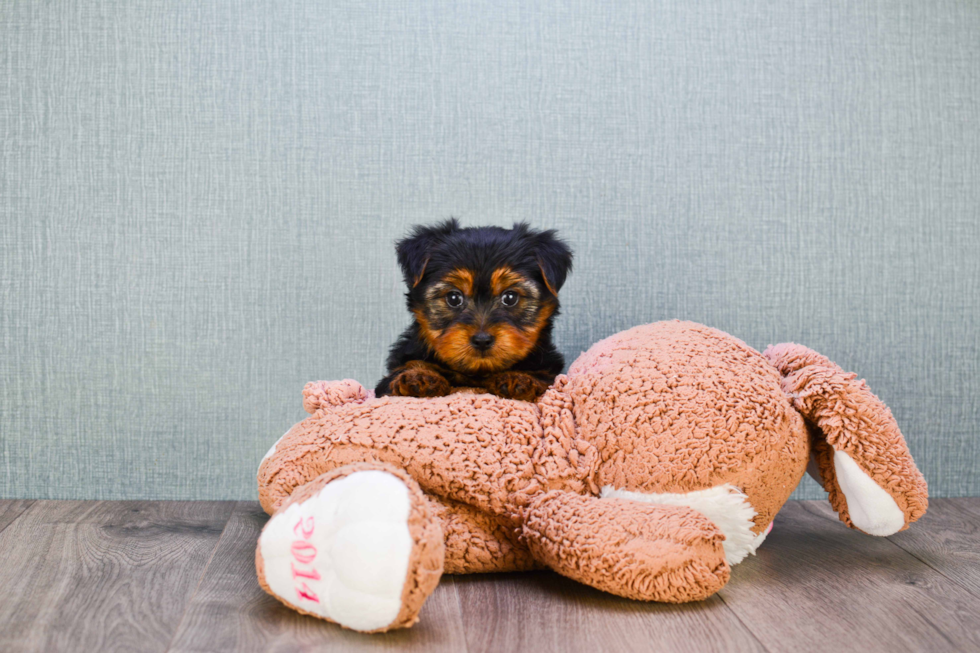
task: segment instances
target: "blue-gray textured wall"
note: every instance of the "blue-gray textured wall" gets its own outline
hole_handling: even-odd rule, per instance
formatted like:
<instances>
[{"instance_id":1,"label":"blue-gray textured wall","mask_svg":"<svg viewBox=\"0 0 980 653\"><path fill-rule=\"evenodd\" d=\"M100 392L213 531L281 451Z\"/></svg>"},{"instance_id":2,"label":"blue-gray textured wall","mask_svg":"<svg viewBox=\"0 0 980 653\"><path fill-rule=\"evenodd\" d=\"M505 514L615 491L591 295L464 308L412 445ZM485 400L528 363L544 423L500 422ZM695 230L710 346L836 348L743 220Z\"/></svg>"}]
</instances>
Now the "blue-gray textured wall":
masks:
<instances>
[{"instance_id":1,"label":"blue-gray textured wall","mask_svg":"<svg viewBox=\"0 0 980 653\"><path fill-rule=\"evenodd\" d=\"M391 242L413 224L457 215L465 224L529 222L559 229L577 250L576 270L564 290L557 342L570 357L617 329L674 316L719 326L757 347L788 340L803 342L863 376L895 412L935 496L977 495L980 483L980 4L972 0L877 2L867 0L648 2L402 2L217 1L196 3L5 0L0 12L0 496L66 498L246 498L255 496L254 470L263 453L302 413L300 391L308 379L353 377L371 385L379 377L386 348L407 322ZM820 496L812 482L796 496Z\"/></svg>"}]
</instances>

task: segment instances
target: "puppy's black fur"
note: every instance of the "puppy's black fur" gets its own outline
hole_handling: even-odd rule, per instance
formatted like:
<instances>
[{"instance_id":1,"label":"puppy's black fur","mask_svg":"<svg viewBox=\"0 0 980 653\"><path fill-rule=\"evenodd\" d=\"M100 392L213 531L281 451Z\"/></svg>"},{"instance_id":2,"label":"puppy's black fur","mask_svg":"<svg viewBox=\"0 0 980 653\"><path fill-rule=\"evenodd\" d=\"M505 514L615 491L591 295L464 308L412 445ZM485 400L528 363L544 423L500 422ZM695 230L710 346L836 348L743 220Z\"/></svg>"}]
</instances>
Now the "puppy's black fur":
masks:
<instances>
[{"instance_id":1,"label":"puppy's black fur","mask_svg":"<svg viewBox=\"0 0 980 653\"><path fill-rule=\"evenodd\" d=\"M448 394L455 387L476 387L504 397L534 401L564 368L564 359L552 342L553 318L559 314L558 293L572 267L572 251L552 230L539 231L517 222L511 230L498 227L463 228L453 219L434 226L416 226L410 235L396 244L397 257L408 288L406 304L416 319L392 346L387 362L387 375L377 384L376 395L435 396Z\"/></svg>"}]
</instances>

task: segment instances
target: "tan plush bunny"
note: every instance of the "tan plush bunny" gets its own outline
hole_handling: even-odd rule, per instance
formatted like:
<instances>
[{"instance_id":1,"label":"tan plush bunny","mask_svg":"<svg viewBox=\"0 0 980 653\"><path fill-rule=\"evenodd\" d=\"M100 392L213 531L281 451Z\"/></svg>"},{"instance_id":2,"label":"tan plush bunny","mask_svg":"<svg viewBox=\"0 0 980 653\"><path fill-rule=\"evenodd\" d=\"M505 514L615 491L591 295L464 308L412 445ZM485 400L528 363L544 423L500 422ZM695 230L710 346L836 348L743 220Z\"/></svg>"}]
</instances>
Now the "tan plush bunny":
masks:
<instances>
[{"instance_id":1,"label":"tan plush bunny","mask_svg":"<svg viewBox=\"0 0 980 653\"><path fill-rule=\"evenodd\" d=\"M677 602L705 599L729 580L731 566L755 551L809 464L845 524L873 535L888 535L903 529L926 512L928 489L888 408L860 381L817 353L795 343L773 346L761 354L721 330L676 320L636 327L594 344L535 404L464 392L436 398L376 397L354 381L309 383L304 391L304 406L311 416L293 427L268 452L258 473L260 501L272 517L260 535L256 555L259 581L267 591L292 608L364 632L411 626L442 574L547 568L596 588L631 599Z\"/></svg>"}]
</instances>

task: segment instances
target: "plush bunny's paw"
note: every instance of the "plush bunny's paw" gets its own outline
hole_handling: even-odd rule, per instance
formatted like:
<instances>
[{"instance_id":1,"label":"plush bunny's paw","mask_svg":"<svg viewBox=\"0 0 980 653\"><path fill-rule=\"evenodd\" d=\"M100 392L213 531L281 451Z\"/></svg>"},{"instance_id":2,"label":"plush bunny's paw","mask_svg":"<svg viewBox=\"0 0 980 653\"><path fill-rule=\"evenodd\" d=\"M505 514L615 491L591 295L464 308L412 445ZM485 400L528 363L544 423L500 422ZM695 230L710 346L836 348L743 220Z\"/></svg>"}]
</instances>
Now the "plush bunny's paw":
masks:
<instances>
[{"instance_id":1,"label":"plush bunny's paw","mask_svg":"<svg viewBox=\"0 0 980 653\"><path fill-rule=\"evenodd\" d=\"M349 379L337 381L315 381L307 383L303 390L303 404L306 411L311 414L322 408L337 407L347 403L360 402L373 396L373 392L366 390L359 382Z\"/></svg>"},{"instance_id":2,"label":"plush bunny's paw","mask_svg":"<svg viewBox=\"0 0 980 653\"><path fill-rule=\"evenodd\" d=\"M433 521L418 486L402 474L366 465L355 465L323 475L295 492L266 525L260 537L256 556L260 582L265 590L293 609L360 631L381 631L413 625L423 602L438 582L443 562L442 534L437 522Z\"/></svg>"}]
</instances>

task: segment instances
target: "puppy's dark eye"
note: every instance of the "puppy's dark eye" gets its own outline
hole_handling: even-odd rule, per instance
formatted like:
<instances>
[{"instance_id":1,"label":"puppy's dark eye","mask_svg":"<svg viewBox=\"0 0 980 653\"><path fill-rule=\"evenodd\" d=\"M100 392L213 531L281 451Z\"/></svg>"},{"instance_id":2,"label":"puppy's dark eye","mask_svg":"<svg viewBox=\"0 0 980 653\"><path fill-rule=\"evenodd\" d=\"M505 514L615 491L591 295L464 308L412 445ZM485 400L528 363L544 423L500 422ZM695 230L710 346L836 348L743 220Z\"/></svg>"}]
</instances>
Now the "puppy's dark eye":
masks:
<instances>
[{"instance_id":1,"label":"puppy's dark eye","mask_svg":"<svg viewBox=\"0 0 980 653\"><path fill-rule=\"evenodd\" d=\"M456 291L452 291L446 295L446 301L449 306L453 308L458 308L462 306L464 301L464 297L461 292Z\"/></svg>"},{"instance_id":2,"label":"puppy's dark eye","mask_svg":"<svg viewBox=\"0 0 980 653\"><path fill-rule=\"evenodd\" d=\"M510 307L515 306L518 302L519 296L516 292L512 291L507 291L502 294L501 299L501 303L505 306Z\"/></svg>"}]
</instances>

